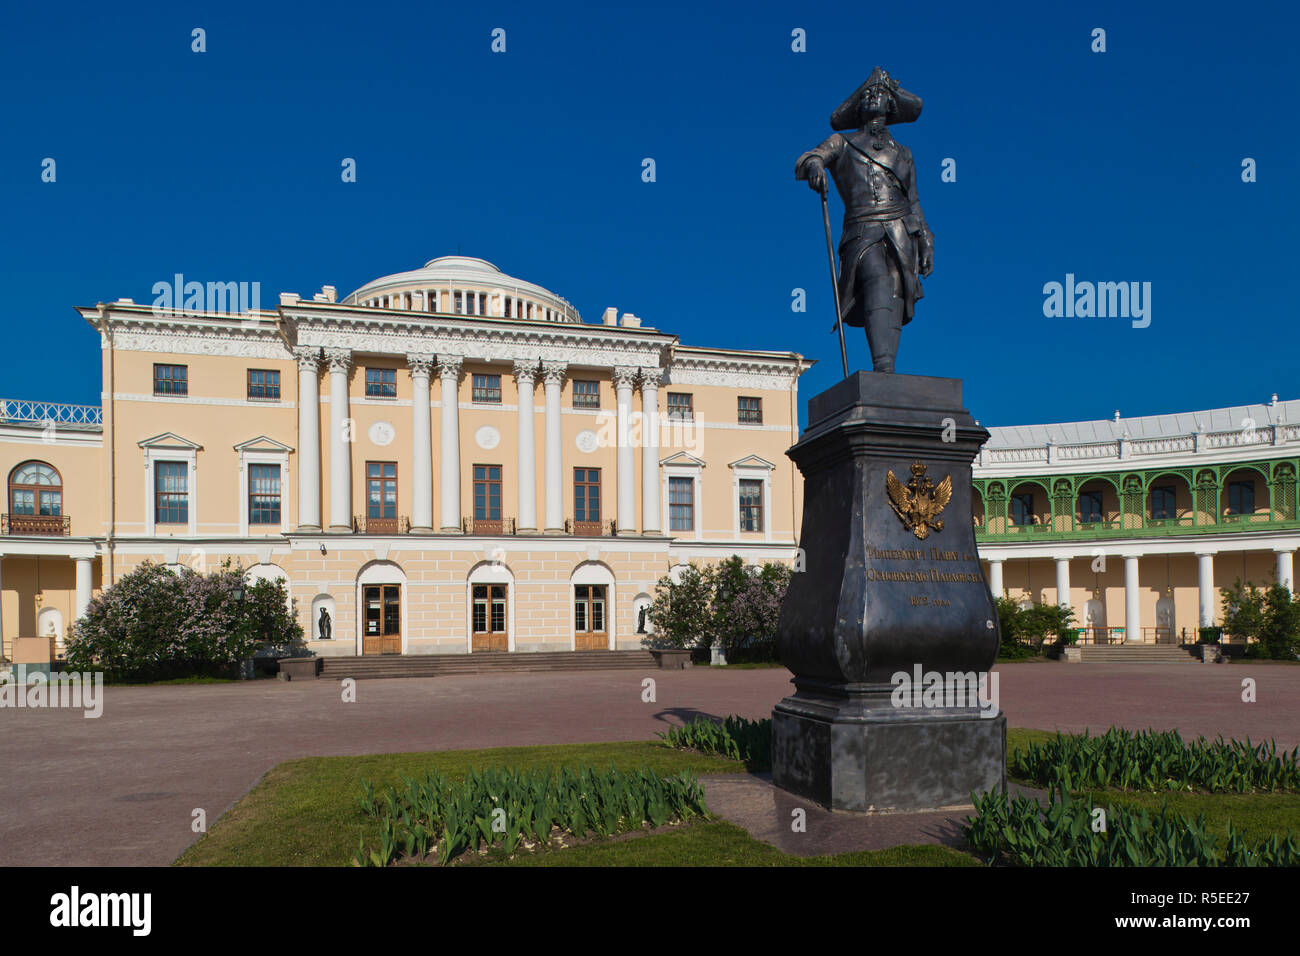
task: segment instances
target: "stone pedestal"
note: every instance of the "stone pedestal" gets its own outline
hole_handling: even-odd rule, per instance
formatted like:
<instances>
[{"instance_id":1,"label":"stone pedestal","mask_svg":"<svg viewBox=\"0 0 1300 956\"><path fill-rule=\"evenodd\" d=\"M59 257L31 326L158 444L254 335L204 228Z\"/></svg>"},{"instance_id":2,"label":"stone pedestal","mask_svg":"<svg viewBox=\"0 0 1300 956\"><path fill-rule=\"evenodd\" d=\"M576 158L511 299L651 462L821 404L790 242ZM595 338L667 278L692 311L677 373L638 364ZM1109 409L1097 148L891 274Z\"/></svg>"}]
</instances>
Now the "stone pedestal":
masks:
<instances>
[{"instance_id":1,"label":"stone pedestal","mask_svg":"<svg viewBox=\"0 0 1300 956\"><path fill-rule=\"evenodd\" d=\"M994 664L1000 639L994 602L978 562L971 514L971 464L987 434L962 406L960 380L859 372L809 401L809 427L789 453L804 475L803 571L793 574L778 629L778 654L793 672L796 691L773 711L773 777L775 785L841 811L904 811L969 806L972 793L1005 786L1005 720L995 703L976 694L978 678Z\"/></svg>"}]
</instances>

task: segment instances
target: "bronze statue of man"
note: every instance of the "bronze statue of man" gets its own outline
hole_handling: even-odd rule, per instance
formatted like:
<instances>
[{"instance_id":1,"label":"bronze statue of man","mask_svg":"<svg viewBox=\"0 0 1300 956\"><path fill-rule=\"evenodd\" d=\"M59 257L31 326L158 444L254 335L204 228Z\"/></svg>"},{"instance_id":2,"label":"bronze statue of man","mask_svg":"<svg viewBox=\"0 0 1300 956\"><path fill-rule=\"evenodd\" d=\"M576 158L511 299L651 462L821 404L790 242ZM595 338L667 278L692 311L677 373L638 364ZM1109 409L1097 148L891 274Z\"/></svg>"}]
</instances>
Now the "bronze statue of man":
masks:
<instances>
[{"instance_id":1,"label":"bronze statue of man","mask_svg":"<svg viewBox=\"0 0 1300 956\"><path fill-rule=\"evenodd\" d=\"M920 277L932 273L933 239L917 197L915 166L910 151L892 138L888 125L915 121L921 113L922 99L902 88L887 72L877 66L867 80L832 113L830 125L836 132L817 147L798 158L795 178L805 180L813 190L824 194L828 169L846 208L839 248L839 279L840 321L851 326L864 327L875 372L893 373L902 326L912 320L915 302L923 296Z\"/></svg>"}]
</instances>

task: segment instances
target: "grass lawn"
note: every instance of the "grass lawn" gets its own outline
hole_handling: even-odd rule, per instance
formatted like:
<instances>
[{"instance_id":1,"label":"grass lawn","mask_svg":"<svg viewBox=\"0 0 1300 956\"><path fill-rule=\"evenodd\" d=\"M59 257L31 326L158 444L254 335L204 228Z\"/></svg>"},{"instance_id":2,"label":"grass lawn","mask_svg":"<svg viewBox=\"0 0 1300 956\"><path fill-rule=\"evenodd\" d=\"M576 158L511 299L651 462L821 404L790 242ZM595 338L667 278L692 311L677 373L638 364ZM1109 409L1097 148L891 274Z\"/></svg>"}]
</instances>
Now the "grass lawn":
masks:
<instances>
[{"instance_id":1,"label":"grass lawn","mask_svg":"<svg viewBox=\"0 0 1300 956\"><path fill-rule=\"evenodd\" d=\"M362 778L372 780L378 792L384 785L400 783L401 776L420 777L428 768L458 776L470 767L509 766L520 768L589 765L634 770L644 765L663 775L691 771L706 779L709 774L745 772L744 764L727 758L673 749L654 741L297 759L279 764L212 826L211 830L179 857L175 865L204 866L349 866L361 837L374 846L379 824L363 815L357 802ZM942 846L911 846L810 858L787 855L728 822L710 819L642 836L630 835L521 856L509 861L465 861L470 865L560 866L961 866L980 865L973 856ZM1122 803L1157 810L1164 799L1180 813L1205 813L1212 828L1221 832L1229 820L1251 840L1300 828L1300 794L1159 794L1106 791L1092 795L1098 805L1112 807ZM1008 750L1053 738L1053 731L1008 729Z\"/></svg>"}]
</instances>

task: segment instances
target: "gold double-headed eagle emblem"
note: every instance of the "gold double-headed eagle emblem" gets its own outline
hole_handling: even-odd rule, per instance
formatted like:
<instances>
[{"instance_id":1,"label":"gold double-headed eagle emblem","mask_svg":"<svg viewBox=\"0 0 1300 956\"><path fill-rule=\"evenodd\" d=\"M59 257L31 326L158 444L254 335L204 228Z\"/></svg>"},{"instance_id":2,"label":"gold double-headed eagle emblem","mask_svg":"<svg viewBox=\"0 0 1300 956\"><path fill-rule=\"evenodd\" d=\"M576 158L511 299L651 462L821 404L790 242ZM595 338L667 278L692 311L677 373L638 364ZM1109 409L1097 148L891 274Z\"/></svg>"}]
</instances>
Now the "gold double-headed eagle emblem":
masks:
<instances>
[{"instance_id":1,"label":"gold double-headed eagle emblem","mask_svg":"<svg viewBox=\"0 0 1300 956\"><path fill-rule=\"evenodd\" d=\"M891 506L903 523L906 529L913 532L917 538L923 540L929 536L931 529L937 532L943 530L944 522L937 517L950 500L952 493L951 475L947 476L936 487L926 473L927 466L920 462L915 462L910 466L911 478L905 486L890 469L887 476L887 488Z\"/></svg>"}]
</instances>

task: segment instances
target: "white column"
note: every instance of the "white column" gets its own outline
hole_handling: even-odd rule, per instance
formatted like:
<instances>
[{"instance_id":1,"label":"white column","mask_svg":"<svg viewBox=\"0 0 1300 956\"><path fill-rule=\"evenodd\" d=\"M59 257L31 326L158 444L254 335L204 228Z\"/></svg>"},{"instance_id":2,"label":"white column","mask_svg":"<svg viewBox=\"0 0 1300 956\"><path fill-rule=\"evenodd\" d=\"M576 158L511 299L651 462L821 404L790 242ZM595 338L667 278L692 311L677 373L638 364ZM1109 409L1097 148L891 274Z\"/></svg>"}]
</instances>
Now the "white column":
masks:
<instances>
[{"instance_id":1,"label":"white column","mask_svg":"<svg viewBox=\"0 0 1300 956\"><path fill-rule=\"evenodd\" d=\"M430 374L434 359L432 355L408 354L407 361L411 372L413 385L412 436L413 471L411 517L411 531L417 533L432 533L433 512L432 493Z\"/></svg>"},{"instance_id":2,"label":"white column","mask_svg":"<svg viewBox=\"0 0 1300 956\"><path fill-rule=\"evenodd\" d=\"M658 426L658 388L663 374L660 368L642 368L640 374L642 405L642 517L641 530L643 534L661 534ZM770 509L765 511L765 528L770 531L771 522Z\"/></svg>"},{"instance_id":3,"label":"white column","mask_svg":"<svg viewBox=\"0 0 1300 956\"><path fill-rule=\"evenodd\" d=\"M545 389L545 530L549 532L562 532L564 527L563 516L561 402L561 387L567 368L567 363L547 361L542 363L542 372Z\"/></svg>"},{"instance_id":4,"label":"white column","mask_svg":"<svg viewBox=\"0 0 1300 956\"><path fill-rule=\"evenodd\" d=\"M994 599L1002 597L1004 592L1003 579L1003 560L990 560L988 582L990 590Z\"/></svg>"},{"instance_id":5,"label":"white column","mask_svg":"<svg viewBox=\"0 0 1300 956\"><path fill-rule=\"evenodd\" d=\"M1069 607L1071 603L1070 598L1069 558L1056 558L1056 578L1057 600L1058 605Z\"/></svg>"},{"instance_id":6,"label":"white column","mask_svg":"<svg viewBox=\"0 0 1300 956\"><path fill-rule=\"evenodd\" d=\"M517 480L518 484L517 529L521 531L537 531L536 455L534 390L538 364L535 360L519 360L514 363L514 374L518 392L518 433Z\"/></svg>"},{"instance_id":7,"label":"white column","mask_svg":"<svg viewBox=\"0 0 1300 956\"><path fill-rule=\"evenodd\" d=\"M295 350L298 366L299 459L298 463L299 485L298 499L299 505L298 526L300 530L321 530L321 468L319 438L319 381L320 349L302 347Z\"/></svg>"},{"instance_id":8,"label":"white column","mask_svg":"<svg viewBox=\"0 0 1300 956\"><path fill-rule=\"evenodd\" d=\"M617 455L616 459L617 483L617 534L635 534L635 495L634 454L629 425L633 393L638 370L630 367L615 367L613 376L616 392L617 416Z\"/></svg>"},{"instance_id":9,"label":"white column","mask_svg":"<svg viewBox=\"0 0 1300 956\"><path fill-rule=\"evenodd\" d=\"M92 597L92 566L93 558L87 557L77 557L75 561L76 606L74 619L80 619L86 612Z\"/></svg>"},{"instance_id":10,"label":"white column","mask_svg":"<svg viewBox=\"0 0 1300 956\"><path fill-rule=\"evenodd\" d=\"M1142 639L1140 624L1140 595L1138 583L1139 558L1135 556L1125 556L1125 618L1126 638L1125 643L1139 643Z\"/></svg>"},{"instance_id":11,"label":"white column","mask_svg":"<svg viewBox=\"0 0 1300 956\"><path fill-rule=\"evenodd\" d=\"M459 378L463 360L462 356L438 355L438 365L440 378L441 430L440 438L441 482L440 522L442 532L458 532L462 530L462 518L460 500L461 474L459 448Z\"/></svg>"},{"instance_id":12,"label":"white column","mask_svg":"<svg viewBox=\"0 0 1300 956\"><path fill-rule=\"evenodd\" d=\"M330 475L331 484L330 505L330 532L352 532L352 489L351 446L353 439L349 407L348 378L352 363L352 351L344 349L333 349L325 351L330 377Z\"/></svg>"},{"instance_id":13,"label":"white column","mask_svg":"<svg viewBox=\"0 0 1300 956\"><path fill-rule=\"evenodd\" d=\"M1214 587L1214 553L1197 553L1198 567L1199 614L1201 627L1209 627L1214 625L1216 606L1216 595Z\"/></svg>"},{"instance_id":14,"label":"white column","mask_svg":"<svg viewBox=\"0 0 1300 956\"><path fill-rule=\"evenodd\" d=\"M1294 592L1293 575L1293 552L1289 549L1276 549L1277 570L1276 575L1278 584Z\"/></svg>"}]
</instances>

